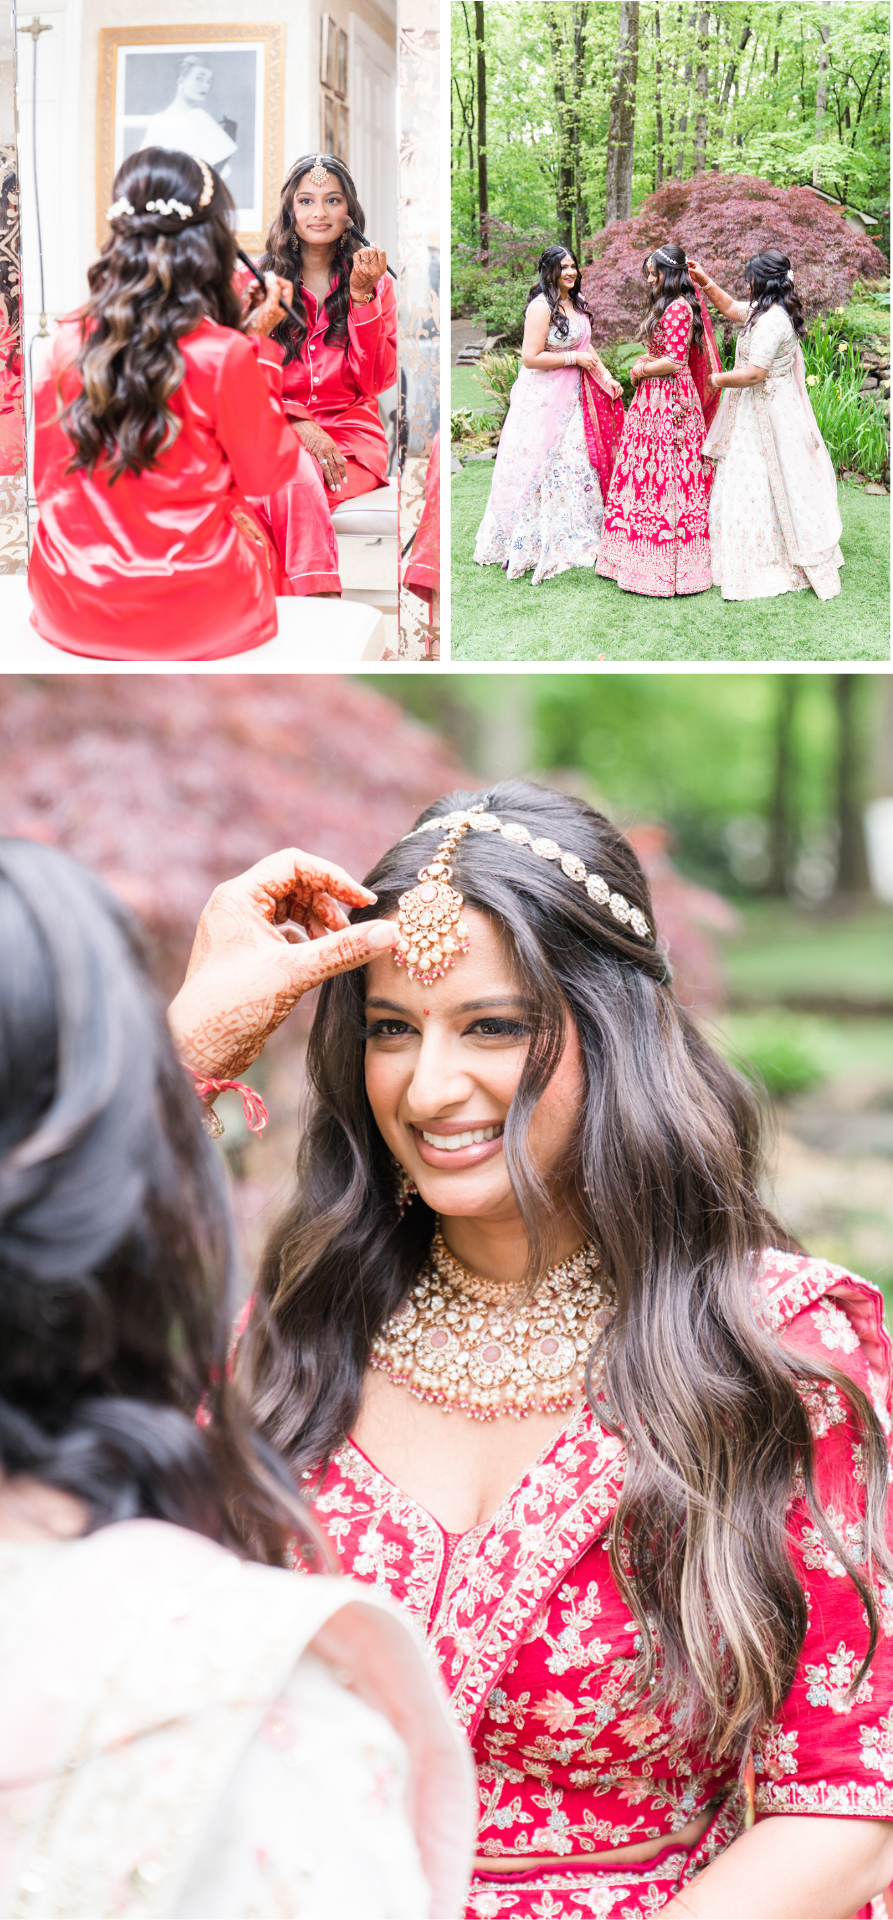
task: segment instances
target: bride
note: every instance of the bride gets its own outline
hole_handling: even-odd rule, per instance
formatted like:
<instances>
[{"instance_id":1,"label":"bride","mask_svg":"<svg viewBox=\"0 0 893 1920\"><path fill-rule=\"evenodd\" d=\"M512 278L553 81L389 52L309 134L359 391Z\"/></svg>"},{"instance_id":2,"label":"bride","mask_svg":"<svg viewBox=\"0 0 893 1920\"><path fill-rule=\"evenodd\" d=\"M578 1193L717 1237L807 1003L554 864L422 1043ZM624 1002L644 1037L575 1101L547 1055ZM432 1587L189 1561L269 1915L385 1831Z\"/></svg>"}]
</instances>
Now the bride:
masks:
<instances>
[{"instance_id":1,"label":"bride","mask_svg":"<svg viewBox=\"0 0 893 1920\"><path fill-rule=\"evenodd\" d=\"M403 1602L429 1637L476 1761L481 1815L468 1920L651 1920L651 1916L842 1916L865 1910L893 1874L891 1564L881 1536L888 1470L878 1411L889 1392L890 1358L877 1291L842 1270L804 1256L759 1201L758 1111L746 1087L677 1004L641 868L624 838L585 803L517 781L481 795L456 794L436 804L368 876L376 895L351 923L313 901L308 856L282 853L216 892L201 922L188 978L170 1013L183 1057L205 1077L237 1073L331 961L353 969L325 982L309 1046L312 1102L299 1154L297 1195L266 1250L257 1305L238 1354L266 1434L288 1456L346 1572Z\"/></svg>"},{"instance_id":2,"label":"bride","mask_svg":"<svg viewBox=\"0 0 893 1920\"><path fill-rule=\"evenodd\" d=\"M551 245L541 254L538 279L528 296L520 370L500 440L489 501L477 537L473 560L481 565L500 565L512 580L533 569L533 585L576 567L592 567L597 558L604 514L604 502L623 427L622 391L591 345L591 318L581 295L579 266L571 250Z\"/></svg>"},{"instance_id":3,"label":"bride","mask_svg":"<svg viewBox=\"0 0 893 1920\"><path fill-rule=\"evenodd\" d=\"M704 446L704 455L717 464L710 506L710 539L713 582L727 600L762 598L811 587L821 600L838 596L843 558L838 542L842 531L835 473L815 418L806 385L802 350L803 318L789 257L771 249L750 258L745 269L750 299L739 303L715 284L695 260L688 263L690 275L725 318L745 322L737 342L734 371L713 373L710 384L723 397Z\"/></svg>"}]
</instances>

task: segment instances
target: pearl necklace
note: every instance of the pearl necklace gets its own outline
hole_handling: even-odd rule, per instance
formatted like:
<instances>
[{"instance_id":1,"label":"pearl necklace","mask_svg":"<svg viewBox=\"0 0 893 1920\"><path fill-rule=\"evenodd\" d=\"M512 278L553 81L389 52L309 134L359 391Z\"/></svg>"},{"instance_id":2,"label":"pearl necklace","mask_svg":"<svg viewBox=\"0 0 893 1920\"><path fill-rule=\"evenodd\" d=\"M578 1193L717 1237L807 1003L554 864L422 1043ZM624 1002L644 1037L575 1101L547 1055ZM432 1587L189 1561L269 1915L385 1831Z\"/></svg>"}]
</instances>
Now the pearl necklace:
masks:
<instances>
[{"instance_id":1,"label":"pearl necklace","mask_svg":"<svg viewBox=\"0 0 893 1920\"><path fill-rule=\"evenodd\" d=\"M598 1283L599 1258L591 1243L550 1270L529 1300L511 1313L505 1305L512 1288L484 1280L461 1265L447 1249L438 1225L428 1259L407 1299L372 1342L368 1363L408 1390L415 1398L486 1421L508 1413L519 1419L533 1412L561 1412L575 1405L584 1391L586 1359L594 1340L610 1317L605 1293Z\"/></svg>"}]
</instances>

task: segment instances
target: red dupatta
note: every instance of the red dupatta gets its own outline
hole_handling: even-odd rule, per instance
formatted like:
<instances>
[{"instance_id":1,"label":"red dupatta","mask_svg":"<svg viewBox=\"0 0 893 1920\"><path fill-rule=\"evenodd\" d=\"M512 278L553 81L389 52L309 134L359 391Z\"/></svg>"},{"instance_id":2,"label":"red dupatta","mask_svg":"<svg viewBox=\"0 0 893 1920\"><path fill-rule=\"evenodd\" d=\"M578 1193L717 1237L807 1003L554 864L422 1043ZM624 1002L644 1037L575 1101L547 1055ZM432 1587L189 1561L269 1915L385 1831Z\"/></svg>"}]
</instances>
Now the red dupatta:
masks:
<instances>
[{"instance_id":1,"label":"red dupatta","mask_svg":"<svg viewBox=\"0 0 893 1920\"><path fill-rule=\"evenodd\" d=\"M587 448L591 465L597 472L603 501L607 499L611 478L620 447L624 424L623 400L610 398L591 373L581 371L581 400Z\"/></svg>"},{"instance_id":2,"label":"red dupatta","mask_svg":"<svg viewBox=\"0 0 893 1920\"><path fill-rule=\"evenodd\" d=\"M704 344L699 348L691 348L689 354L689 369L697 391L706 427L710 427L721 397L721 389L712 389L709 384L709 373L722 371L721 362L714 333L707 306L701 289L696 287L704 330Z\"/></svg>"}]
</instances>

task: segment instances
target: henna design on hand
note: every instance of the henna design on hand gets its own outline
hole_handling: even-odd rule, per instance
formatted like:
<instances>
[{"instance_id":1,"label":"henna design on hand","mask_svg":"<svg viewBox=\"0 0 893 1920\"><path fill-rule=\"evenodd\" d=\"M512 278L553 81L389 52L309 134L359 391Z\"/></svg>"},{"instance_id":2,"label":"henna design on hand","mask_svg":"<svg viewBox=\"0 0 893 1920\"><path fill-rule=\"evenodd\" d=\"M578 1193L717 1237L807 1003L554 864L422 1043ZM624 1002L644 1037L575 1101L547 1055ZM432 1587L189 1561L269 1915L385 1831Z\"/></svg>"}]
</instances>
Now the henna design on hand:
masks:
<instances>
[{"instance_id":1,"label":"henna design on hand","mask_svg":"<svg viewBox=\"0 0 893 1920\"><path fill-rule=\"evenodd\" d=\"M329 977L364 964L374 952L396 943L396 923L373 921L350 927L344 908L370 904L375 897L338 867L291 848L258 863L246 873L216 888L200 919L184 983L169 1012L171 1028L183 1060L209 1078L231 1078L244 1071L261 1052L266 1041L302 997Z\"/></svg>"}]
</instances>

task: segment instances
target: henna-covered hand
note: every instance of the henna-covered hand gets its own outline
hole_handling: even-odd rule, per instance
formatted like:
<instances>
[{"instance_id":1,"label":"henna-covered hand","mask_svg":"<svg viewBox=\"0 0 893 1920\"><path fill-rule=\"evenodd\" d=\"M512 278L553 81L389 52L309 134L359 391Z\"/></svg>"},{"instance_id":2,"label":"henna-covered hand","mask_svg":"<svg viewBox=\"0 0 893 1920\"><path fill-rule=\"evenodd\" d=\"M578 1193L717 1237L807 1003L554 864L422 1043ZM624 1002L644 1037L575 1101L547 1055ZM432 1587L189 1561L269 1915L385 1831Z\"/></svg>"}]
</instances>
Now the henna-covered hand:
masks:
<instances>
[{"instance_id":1,"label":"henna-covered hand","mask_svg":"<svg viewBox=\"0 0 893 1920\"><path fill-rule=\"evenodd\" d=\"M208 1078L231 1078L247 1068L303 995L327 978L363 965L373 954L396 943L397 929L393 921L371 921L352 928L343 909L370 904L376 897L340 868L293 848L265 858L243 874L216 887L200 919L184 983L169 1009L169 1025L183 1062Z\"/></svg>"}]
</instances>

